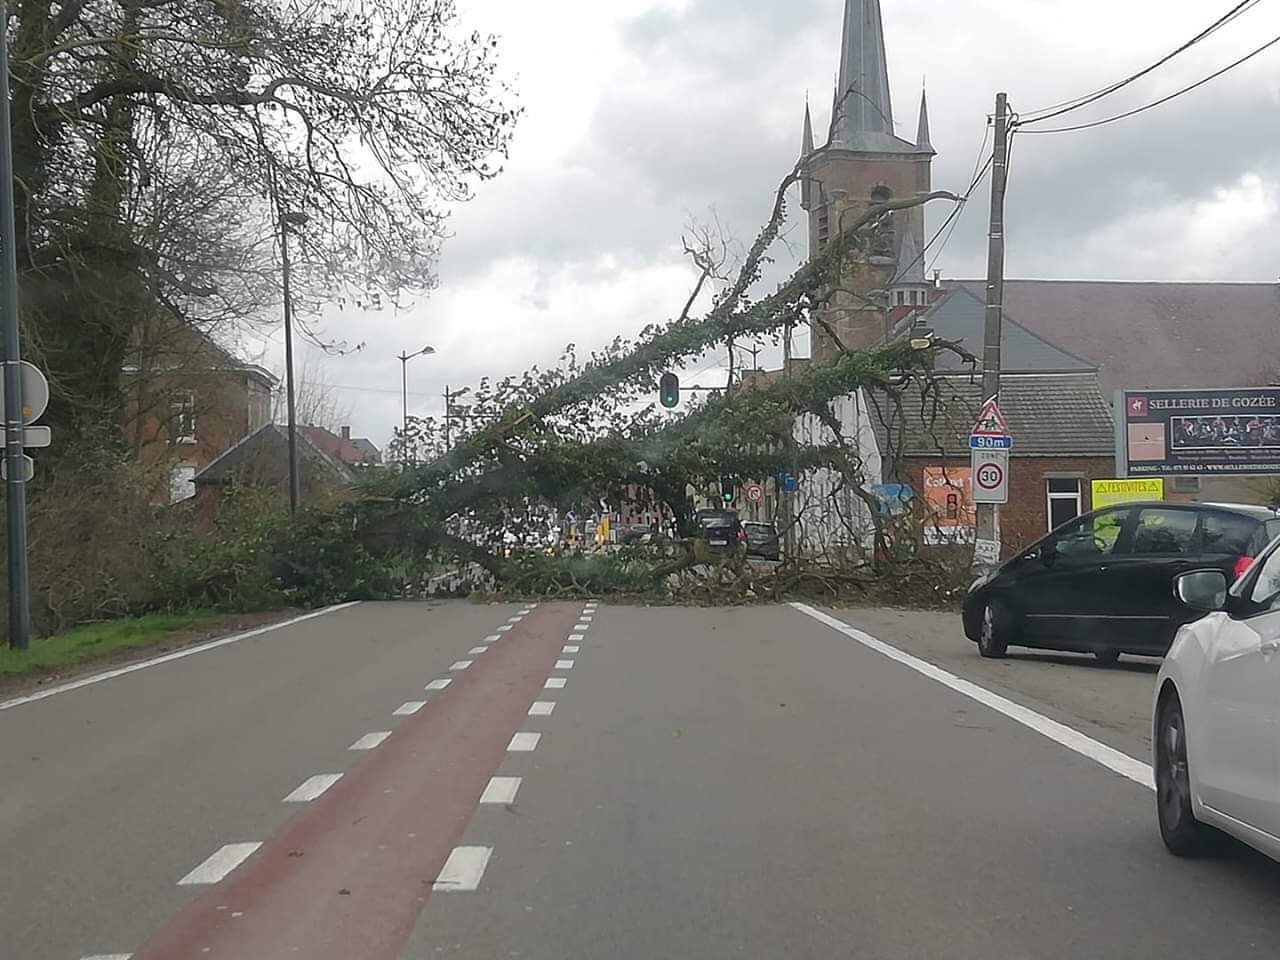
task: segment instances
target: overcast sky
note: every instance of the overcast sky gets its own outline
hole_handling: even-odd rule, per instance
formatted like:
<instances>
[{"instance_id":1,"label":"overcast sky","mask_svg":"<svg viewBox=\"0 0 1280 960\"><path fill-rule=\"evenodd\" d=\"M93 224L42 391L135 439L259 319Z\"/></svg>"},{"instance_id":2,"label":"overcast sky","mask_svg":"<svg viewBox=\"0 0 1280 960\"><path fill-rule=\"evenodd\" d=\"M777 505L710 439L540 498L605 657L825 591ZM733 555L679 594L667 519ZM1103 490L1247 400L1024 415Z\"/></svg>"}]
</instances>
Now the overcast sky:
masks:
<instances>
[{"instance_id":1,"label":"overcast sky","mask_svg":"<svg viewBox=\"0 0 1280 960\"><path fill-rule=\"evenodd\" d=\"M400 417L400 351L430 343L439 353L410 364L411 414L440 414L443 389L552 362L567 342L584 352L678 313L693 277L679 254L679 234L689 219L716 216L739 240L748 241L768 212L772 191L798 157L806 92L821 136L827 126L839 52L842 0L457 0L467 26L500 35L504 69L526 111L504 173L453 214L436 293L405 312L329 318L324 333L367 345L357 354L323 359L324 375L350 410L355 433L385 444ZM1280 274L1280 50L1278 46L1208 86L1139 117L1083 133L1017 138L1009 184L1009 277L1190 280L1275 280ZM1233 5L1216 0L882 0L898 135L914 139L921 86L927 81L935 149L934 187L961 192L970 178L997 90L1008 90L1014 109L1025 113L1105 85L1157 60ZM1140 105L1211 73L1280 33L1280 0L1265 0L1236 23L1132 87L1072 116L1087 121ZM976 193L948 246L931 265L954 277L984 275L987 193ZM804 248L778 247L779 269L793 267ZM724 355L697 364L711 383ZM930 233L949 211L938 204L929 210Z\"/></svg>"}]
</instances>

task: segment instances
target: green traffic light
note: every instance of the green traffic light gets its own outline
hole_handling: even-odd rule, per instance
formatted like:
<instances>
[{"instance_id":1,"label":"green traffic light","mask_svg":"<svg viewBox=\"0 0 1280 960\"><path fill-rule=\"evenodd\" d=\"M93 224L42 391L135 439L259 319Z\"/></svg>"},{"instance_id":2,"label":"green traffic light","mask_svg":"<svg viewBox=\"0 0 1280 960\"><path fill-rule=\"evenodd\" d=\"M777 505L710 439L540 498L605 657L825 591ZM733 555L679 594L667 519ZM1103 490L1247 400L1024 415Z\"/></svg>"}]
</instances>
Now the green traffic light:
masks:
<instances>
[{"instance_id":1,"label":"green traffic light","mask_svg":"<svg viewBox=\"0 0 1280 960\"><path fill-rule=\"evenodd\" d=\"M673 373L668 373L663 375L660 382L660 401L663 407L672 409L678 406L680 398L680 385L678 377Z\"/></svg>"}]
</instances>

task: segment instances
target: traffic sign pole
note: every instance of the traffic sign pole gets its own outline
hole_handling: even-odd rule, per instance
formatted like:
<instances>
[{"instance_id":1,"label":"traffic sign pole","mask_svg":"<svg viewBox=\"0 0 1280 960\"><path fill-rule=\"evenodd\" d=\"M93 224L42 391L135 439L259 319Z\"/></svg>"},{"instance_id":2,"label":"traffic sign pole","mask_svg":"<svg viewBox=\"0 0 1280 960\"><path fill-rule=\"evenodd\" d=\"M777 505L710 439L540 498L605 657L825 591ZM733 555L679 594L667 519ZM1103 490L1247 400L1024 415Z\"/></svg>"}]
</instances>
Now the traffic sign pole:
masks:
<instances>
[{"instance_id":1,"label":"traffic sign pole","mask_svg":"<svg viewBox=\"0 0 1280 960\"><path fill-rule=\"evenodd\" d=\"M23 439L23 409L14 203L8 44L0 39L0 324L3 328L3 378L6 480L6 501L8 584L9 644L13 649L24 650L29 647L31 632ZM0 0L0 13L4 13L3 22L8 23L8 4Z\"/></svg>"}]
</instances>

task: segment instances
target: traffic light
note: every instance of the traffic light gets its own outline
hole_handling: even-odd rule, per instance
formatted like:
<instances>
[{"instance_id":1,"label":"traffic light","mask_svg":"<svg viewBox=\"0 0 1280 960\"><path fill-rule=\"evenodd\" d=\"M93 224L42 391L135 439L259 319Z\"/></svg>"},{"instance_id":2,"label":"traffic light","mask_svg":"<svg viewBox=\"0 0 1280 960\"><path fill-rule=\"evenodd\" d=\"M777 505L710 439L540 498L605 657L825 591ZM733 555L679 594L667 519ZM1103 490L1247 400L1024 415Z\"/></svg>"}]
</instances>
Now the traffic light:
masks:
<instances>
[{"instance_id":1,"label":"traffic light","mask_svg":"<svg viewBox=\"0 0 1280 960\"><path fill-rule=\"evenodd\" d=\"M721 494L723 502L727 504L734 502L736 495L734 482L732 478L728 477L721 477Z\"/></svg>"},{"instance_id":2,"label":"traffic light","mask_svg":"<svg viewBox=\"0 0 1280 960\"><path fill-rule=\"evenodd\" d=\"M680 383L677 374L668 372L662 376L660 383L660 401L663 406L669 409L675 408L679 404L680 396Z\"/></svg>"}]
</instances>

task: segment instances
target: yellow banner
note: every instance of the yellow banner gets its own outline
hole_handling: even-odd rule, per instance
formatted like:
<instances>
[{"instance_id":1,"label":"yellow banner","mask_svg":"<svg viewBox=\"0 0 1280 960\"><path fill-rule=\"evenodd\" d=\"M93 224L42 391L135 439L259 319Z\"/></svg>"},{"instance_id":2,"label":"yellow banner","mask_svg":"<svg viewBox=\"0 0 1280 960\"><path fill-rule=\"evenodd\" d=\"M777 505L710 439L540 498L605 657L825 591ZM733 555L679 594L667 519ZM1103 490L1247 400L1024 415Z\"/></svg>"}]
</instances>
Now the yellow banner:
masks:
<instances>
[{"instance_id":1,"label":"yellow banner","mask_svg":"<svg viewBox=\"0 0 1280 960\"><path fill-rule=\"evenodd\" d=\"M1098 509L1119 504L1147 501L1163 501L1165 493L1165 481L1161 478L1144 478L1142 479L1116 479L1092 481L1092 509Z\"/></svg>"}]
</instances>

